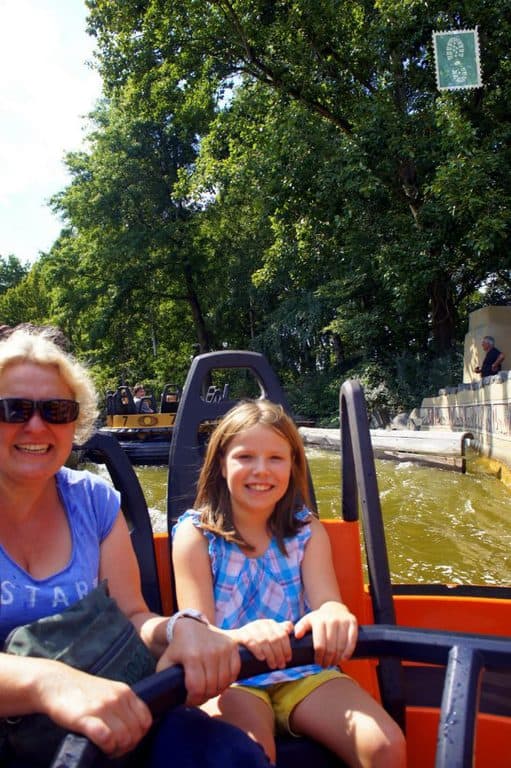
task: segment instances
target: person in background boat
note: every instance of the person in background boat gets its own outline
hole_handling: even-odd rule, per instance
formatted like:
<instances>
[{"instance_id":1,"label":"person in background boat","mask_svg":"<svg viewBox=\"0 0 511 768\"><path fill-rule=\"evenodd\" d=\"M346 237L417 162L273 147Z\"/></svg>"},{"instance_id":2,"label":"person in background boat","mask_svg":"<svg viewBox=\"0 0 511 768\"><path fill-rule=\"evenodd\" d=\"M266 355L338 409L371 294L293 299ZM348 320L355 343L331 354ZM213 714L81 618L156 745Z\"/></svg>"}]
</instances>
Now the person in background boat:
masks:
<instances>
[{"instance_id":1,"label":"person in background boat","mask_svg":"<svg viewBox=\"0 0 511 768\"><path fill-rule=\"evenodd\" d=\"M482 378L493 375L499 372L502 367L502 363L505 358L504 354L500 350L496 348L494 338L491 336L485 336L482 340L482 347L486 354L481 366L475 367L475 372L480 374Z\"/></svg>"},{"instance_id":2,"label":"person in background boat","mask_svg":"<svg viewBox=\"0 0 511 768\"><path fill-rule=\"evenodd\" d=\"M317 739L351 766L404 768L406 761L405 739L399 727L373 698L340 670L338 665L352 654L357 640L357 620L342 601L335 575L328 536L320 521L311 513L306 460L302 440L294 423L279 406L264 399L239 403L225 415L211 435L198 483L195 508L182 514L173 530L173 554L178 604L197 608L230 637L246 647L275 671L238 682L202 706L210 715L240 727L261 744L272 762L276 759L275 729ZM312 631L316 663L307 666L284 669L291 656L290 635L300 638Z\"/></svg>"},{"instance_id":3,"label":"person in background boat","mask_svg":"<svg viewBox=\"0 0 511 768\"><path fill-rule=\"evenodd\" d=\"M138 412L143 413L152 413L154 412L150 405L148 401L143 399L146 394L145 389L143 384L137 383L133 389L133 398Z\"/></svg>"},{"instance_id":4,"label":"person in background boat","mask_svg":"<svg viewBox=\"0 0 511 768\"><path fill-rule=\"evenodd\" d=\"M17 329L0 339L0 649L12 628L60 611L94 588L99 580L107 579L110 593L133 623L141 637L158 660L157 670L178 663L183 664L189 705L196 705L216 694L235 680L240 667L239 650L235 640L207 625L206 619L177 616L169 642L169 618L150 613L142 596L138 566L116 489L91 472L72 470L64 466L75 440L84 442L93 428L97 413L97 396L88 372L54 341L51 330L30 331ZM145 703L125 684L97 677L53 660L23 657L0 652L0 720L37 712L46 714L65 729L84 734L112 758L126 754L144 741L149 753L144 766L167 768L170 759L176 765L197 768L220 768L229 765L258 768L269 765L264 753L240 729L211 727L212 719L193 708L181 708L168 714L152 728L152 717ZM0 757L1 766L21 768L22 762L9 752Z\"/></svg>"}]
</instances>

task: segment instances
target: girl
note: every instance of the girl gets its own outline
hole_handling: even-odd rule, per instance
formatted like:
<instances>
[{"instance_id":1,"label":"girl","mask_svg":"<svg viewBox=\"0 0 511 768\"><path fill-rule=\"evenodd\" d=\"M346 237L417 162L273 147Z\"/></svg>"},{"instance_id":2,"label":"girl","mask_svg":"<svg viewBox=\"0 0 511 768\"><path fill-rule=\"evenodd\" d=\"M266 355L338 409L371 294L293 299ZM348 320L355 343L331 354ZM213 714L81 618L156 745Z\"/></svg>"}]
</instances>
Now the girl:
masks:
<instances>
[{"instance_id":1,"label":"girl","mask_svg":"<svg viewBox=\"0 0 511 768\"><path fill-rule=\"evenodd\" d=\"M306 457L298 430L282 408L264 399L240 403L225 415L211 436L199 481L195 508L183 514L174 528L173 556L179 605L198 608L207 618L275 671L241 681L202 706L209 714L242 728L263 747L272 762L276 762L275 727L296 735L306 735L321 742L351 766L400 768L406 765L405 742L400 728L370 696L336 666L352 654L357 638L356 619L342 602L334 572L328 537L319 520L310 511ZM315 665L284 669L291 656L289 635L299 638L312 631Z\"/></svg>"}]
</instances>

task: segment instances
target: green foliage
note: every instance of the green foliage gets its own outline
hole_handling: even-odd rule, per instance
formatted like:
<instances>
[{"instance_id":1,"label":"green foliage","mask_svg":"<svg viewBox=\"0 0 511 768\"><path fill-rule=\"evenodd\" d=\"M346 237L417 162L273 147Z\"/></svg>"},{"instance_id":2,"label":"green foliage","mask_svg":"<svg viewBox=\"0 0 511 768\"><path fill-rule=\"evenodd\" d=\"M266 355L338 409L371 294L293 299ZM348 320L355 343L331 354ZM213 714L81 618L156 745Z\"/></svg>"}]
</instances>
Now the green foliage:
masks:
<instances>
[{"instance_id":1,"label":"green foliage","mask_svg":"<svg viewBox=\"0 0 511 768\"><path fill-rule=\"evenodd\" d=\"M74 336L83 338L95 360L106 366L112 375L132 381L142 376L166 379L175 360L180 374L189 358L193 336L206 349L208 342L201 309L201 284L208 267L196 245L196 229L193 207L174 193L179 171L194 159L194 132L186 141L178 138L176 125L170 120L165 124L147 115L150 105L131 98L101 105L96 115L98 128L92 137L90 154L68 155L67 164L74 181L54 201L54 207L70 225L53 248L52 268L60 296L59 304L64 314L60 324L70 326L69 310L73 313Z\"/></svg>"},{"instance_id":2,"label":"green foliage","mask_svg":"<svg viewBox=\"0 0 511 768\"><path fill-rule=\"evenodd\" d=\"M285 389L294 418L300 417L313 418L316 427L334 428L339 426L339 392L341 384L345 379L340 380L334 371L307 373L299 378L282 376Z\"/></svg>"},{"instance_id":3,"label":"green foliage","mask_svg":"<svg viewBox=\"0 0 511 768\"><path fill-rule=\"evenodd\" d=\"M435 396L440 388L456 386L463 381L463 350L460 344L456 348L441 356L430 359L424 357L408 355L402 355L396 361L396 367L394 373L394 389L396 400L396 410L410 410L419 405L424 396Z\"/></svg>"},{"instance_id":4,"label":"green foliage","mask_svg":"<svg viewBox=\"0 0 511 768\"><path fill-rule=\"evenodd\" d=\"M51 321L51 305L48 287L45 280L43 262L35 263L30 270L26 267L22 267L14 257L9 257L8 269L4 274L4 282L5 288L0 294L0 317L3 324L13 326L23 322L31 322L35 324L43 324Z\"/></svg>"},{"instance_id":5,"label":"green foliage","mask_svg":"<svg viewBox=\"0 0 511 768\"><path fill-rule=\"evenodd\" d=\"M6 291L20 283L23 278L29 273L29 267L21 264L21 263L14 255L10 255L6 258L0 257L0 294L4 294Z\"/></svg>"},{"instance_id":6,"label":"green foliage","mask_svg":"<svg viewBox=\"0 0 511 768\"><path fill-rule=\"evenodd\" d=\"M52 202L65 228L42 264L36 285L10 286L4 295L6 316L41 315L63 327L78 351L93 365L103 388L120 379L144 379L158 388L171 379L182 383L196 344L201 351L224 346L264 351L278 372L297 412L329 422L337 412L338 387L349 376L362 379L371 409L389 412L415 407L423 396L460 378L459 357L468 312L486 302L507 303L511 300L510 63L511 22L506 0L472 0L463 3L410 0L293 0L286 2L232 0L88 0L90 30L98 41L98 66L104 82L105 100L97 106L88 151L67 156L71 182ZM484 88L468 92L437 92L430 34L435 29L479 26Z\"/></svg>"}]
</instances>

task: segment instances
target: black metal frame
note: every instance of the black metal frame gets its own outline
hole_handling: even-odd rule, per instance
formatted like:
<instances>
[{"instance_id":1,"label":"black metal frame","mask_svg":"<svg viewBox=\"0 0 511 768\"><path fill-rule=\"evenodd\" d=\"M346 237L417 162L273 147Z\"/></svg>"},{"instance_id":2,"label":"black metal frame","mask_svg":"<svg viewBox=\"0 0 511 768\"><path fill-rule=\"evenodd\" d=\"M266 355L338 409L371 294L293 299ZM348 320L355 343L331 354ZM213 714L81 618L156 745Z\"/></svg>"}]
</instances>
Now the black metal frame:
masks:
<instances>
[{"instance_id":1,"label":"black metal frame","mask_svg":"<svg viewBox=\"0 0 511 768\"><path fill-rule=\"evenodd\" d=\"M342 487L342 510L344 520L355 521L361 512L371 600L375 623L386 627L385 641L378 645L376 655L381 657L378 666L378 677L382 702L389 713L404 727L406 705L410 703L410 681L415 674L420 686L426 673L429 685L436 689L433 695L442 699L427 702L431 706L441 706L437 759L437 768L471 764L469 757L473 751L475 720L483 690L489 700L495 690L506 686L511 694L511 664L505 657L511 654L511 639L459 633L435 633L424 629L404 630L396 625L393 595L399 593L446 594L447 588L441 585L424 585L417 588L392 585L369 424L362 387L358 381L347 381L341 387L339 399L341 435ZM466 594L470 596L510 598L511 590L504 588L468 587L457 592L451 589L448 594ZM403 668L401 660L447 665L439 678L427 668ZM486 667L499 671L496 684L481 685L482 673ZM499 664L491 652L496 642L500 650ZM395 655L386 652L386 647L397 646ZM449 720L455 710L456 727ZM471 699L461 702L460 692ZM438 644L443 647L439 654Z\"/></svg>"},{"instance_id":2,"label":"black metal frame","mask_svg":"<svg viewBox=\"0 0 511 768\"><path fill-rule=\"evenodd\" d=\"M151 522L144 494L132 465L116 438L97 431L86 443L78 447L78 451L82 451L95 458L100 463L104 463L110 474L113 483L121 495L121 506L126 517L130 528L131 539L137 558L141 573L142 591L145 599L152 612L161 613L162 608Z\"/></svg>"},{"instance_id":3,"label":"black metal frame","mask_svg":"<svg viewBox=\"0 0 511 768\"><path fill-rule=\"evenodd\" d=\"M173 429L169 458L169 480L167 506L169 534L174 523L181 514L193 504L197 479L203 459L204 446L201 442L199 429L202 424L216 421L239 402L228 398L207 398L207 393L203 392L204 383L208 381L213 370L243 368L252 372L260 387L260 396L282 404L286 412L290 413L288 403L278 378L263 355L255 352L228 350L202 354L193 359L184 385Z\"/></svg>"}]
</instances>

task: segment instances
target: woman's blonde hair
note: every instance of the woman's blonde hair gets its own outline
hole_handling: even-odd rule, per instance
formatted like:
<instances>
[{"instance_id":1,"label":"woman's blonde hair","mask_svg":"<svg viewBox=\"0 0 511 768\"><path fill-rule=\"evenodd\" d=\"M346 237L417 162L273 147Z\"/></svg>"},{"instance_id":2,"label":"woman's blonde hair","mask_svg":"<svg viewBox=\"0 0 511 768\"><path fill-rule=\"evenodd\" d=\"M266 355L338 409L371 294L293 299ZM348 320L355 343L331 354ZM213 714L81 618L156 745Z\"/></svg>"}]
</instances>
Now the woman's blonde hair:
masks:
<instances>
[{"instance_id":1,"label":"woman's blonde hair","mask_svg":"<svg viewBox=\"0 0 511 768\"><path fill-rule=\"evenodd\" d=\"M80 407L78 419L75 423L75 441L82 444L93 432L98 415L96 390L88 371L68 353L55 343L55 330L49 327L31 330L23 329L14 330L4 339L0 340L0 377L8 367L17 363L32 363L43 366L53 366L57 368L59 374L72 391L74 396Z\"/></svg>"},{"instance_id":2,"label":"woman's blonde hair","mask_svg":"<svg viewBox=\"0 0 511 768\"><path fill-rule=\"evenodd\" d=\"M275 536L281 551L285 552L284 538L295 534L302 524L295 516L296 511L305 506L311 508L308 467L302 440L297 428L292 419L287 415L282 406L265 399L259 399L241 402L228 411L213 431L208 444L205 460L200 473L194 507L201 512L201 523L202 527L215 533L246 548L253 549L243 539L236 529L233 518L230 495L226 481L222 474L222 462L231 440L240 433L257 425L263 425L272 429L289 443L291 450L291 475L286 493L277 503L268 523L270 533Z\"/></svg>"}]
</instances>

